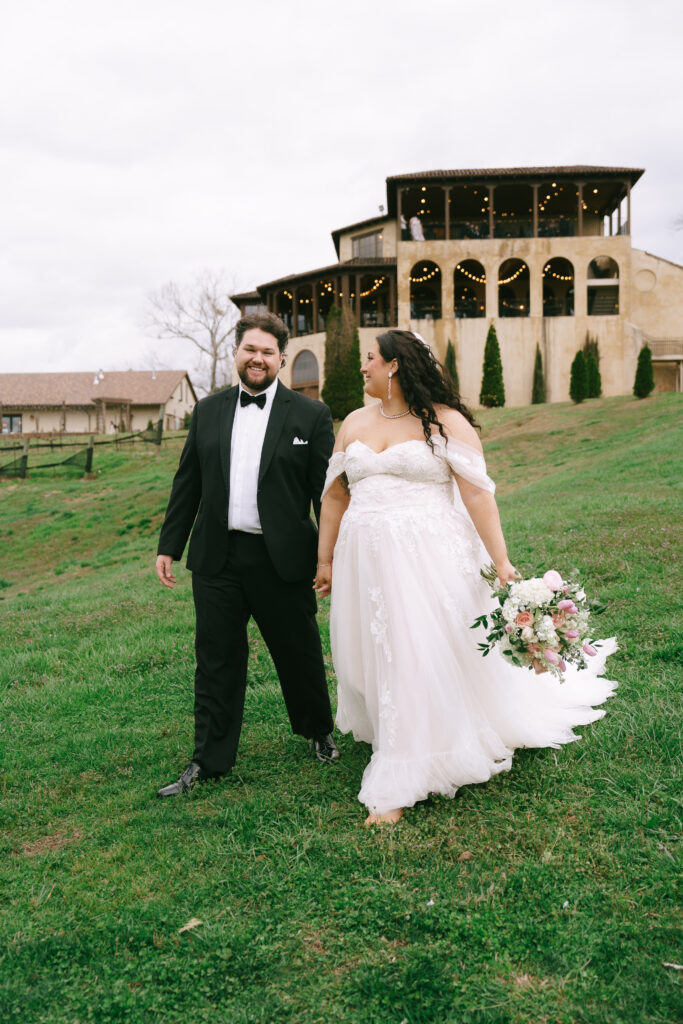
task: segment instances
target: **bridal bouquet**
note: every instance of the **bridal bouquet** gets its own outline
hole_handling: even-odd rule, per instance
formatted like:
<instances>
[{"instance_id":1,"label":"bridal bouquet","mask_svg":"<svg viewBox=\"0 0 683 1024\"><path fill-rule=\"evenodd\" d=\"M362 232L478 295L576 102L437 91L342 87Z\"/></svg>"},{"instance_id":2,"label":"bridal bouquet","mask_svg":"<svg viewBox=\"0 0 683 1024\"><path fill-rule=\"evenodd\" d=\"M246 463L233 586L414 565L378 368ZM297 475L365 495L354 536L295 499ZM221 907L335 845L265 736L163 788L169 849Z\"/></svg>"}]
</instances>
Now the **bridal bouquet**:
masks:
<instances>
[{"instance_id":1,"label":"bridal bouquet","mask_svg":"<svg viewBox=\"0 0 683 1024\"><path fill-rule=\"evenodd\" d=\"M499 605L493 612L478 617L471 628L482 626L488 630L485 643L478 643L484 657L495 647L516 666L534 668L536 672L550 671L561 679L569 661L585 668L588 658L597 655L596 647L589 642L588 626L591 612L601 612L605 608L596 601L588 602L575 570L566 581L556 570L550 570L542 576L501 585L497 580L494 566L483 568L481 574L491 587Z\"/></svg>"}]
</instances>

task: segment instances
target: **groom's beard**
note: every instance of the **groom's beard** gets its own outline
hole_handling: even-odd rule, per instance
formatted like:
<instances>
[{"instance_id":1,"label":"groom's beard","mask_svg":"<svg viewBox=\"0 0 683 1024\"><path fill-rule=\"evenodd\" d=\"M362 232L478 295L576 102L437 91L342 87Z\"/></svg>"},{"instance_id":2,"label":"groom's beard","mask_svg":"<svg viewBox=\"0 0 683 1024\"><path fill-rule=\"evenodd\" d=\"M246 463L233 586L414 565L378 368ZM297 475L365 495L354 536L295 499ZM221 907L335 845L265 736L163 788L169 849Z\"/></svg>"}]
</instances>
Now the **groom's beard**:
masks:
<instances>
[{"instance_id":1,"label":"groom's beard","mask_svg":"<svg viewBox=\"0 0 683 1024\"><path fill-rule=\"evenodd\" d=\"M259 367L251 367L246 365L238 368L237 371L240 380L245 387L252 392L257 393L261 392L268 388L278 376L279 366L276 369L272 369L267 366Z\"/></svg>"}]
</instances>

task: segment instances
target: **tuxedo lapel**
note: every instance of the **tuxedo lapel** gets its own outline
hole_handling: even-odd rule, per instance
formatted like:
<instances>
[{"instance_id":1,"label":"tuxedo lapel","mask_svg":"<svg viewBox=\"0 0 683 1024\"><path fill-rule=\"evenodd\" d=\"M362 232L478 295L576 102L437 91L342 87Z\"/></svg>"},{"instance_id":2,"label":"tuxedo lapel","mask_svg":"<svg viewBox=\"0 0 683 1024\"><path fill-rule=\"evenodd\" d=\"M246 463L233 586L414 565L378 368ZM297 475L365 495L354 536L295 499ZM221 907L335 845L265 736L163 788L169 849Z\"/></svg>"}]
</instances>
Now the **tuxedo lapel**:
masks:
<instances>
[{"instance_id":1,"label":"tuxedo lapel","mask_svg":"<svg viewBox=\"0 0 683 1024\"><path fill-rule=\"evenodd\" d=\"M230 488L230 463L232 431L239 387L235 386L226 392L220 415L219 427L220 431L220 452L221 464L226 490L229 496Z\"/></svg>"},{"instance_id":2,"label":"tuxedo lapel","mask_svg":"<svg viewBox=\"0 0 683 1024\"><path fill-rule=\"evenodd\" d=\"M279 382L275 395L264 439L259 470L259 486L263 478L273 455L286 420L289 409L290 395L289 390Z\"/></svg>"}]
</instances>

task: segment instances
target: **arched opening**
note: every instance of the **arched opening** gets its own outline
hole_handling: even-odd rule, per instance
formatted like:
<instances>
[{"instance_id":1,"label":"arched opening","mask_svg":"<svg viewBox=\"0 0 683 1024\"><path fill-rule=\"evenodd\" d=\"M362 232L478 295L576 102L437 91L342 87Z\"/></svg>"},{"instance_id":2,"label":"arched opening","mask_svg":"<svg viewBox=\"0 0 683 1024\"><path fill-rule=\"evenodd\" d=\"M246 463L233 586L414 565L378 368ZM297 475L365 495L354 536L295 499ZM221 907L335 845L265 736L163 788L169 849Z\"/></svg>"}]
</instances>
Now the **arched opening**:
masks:
<instances>
[{"instance_id":1,"label":"arched opening","mask_svg":"<svg viewBox=\"0 0 683 1024\"><path fill-rule=\"evenodd\" d=\"M549 317L574 315L574 274L572 262L564 258L556 257L547 262L543 270L543 315Z\"/></svg>"},{"instance_id":2,"label":"arched opening","mask_svg":"<svg viewBox=\"0 0 683 1024\"><path fill-rule=\"evenodd\" d=\"M297 293L297 332L298 336L314 333L313 316L313 286L309 284L299 286Z\"/></svg>"},{"instance_id":3,"label":"arched opening","mask_svg":"<svg viewBox=\"0 0 683 1024\"><path fill-rule=\"evenodd\" d=\"M281 318L291 333L293 323L292 312L292 293L284 289L277 293L275 300L275 309L276 315Z\"/></svg>"},{"instance_id":4,"label":"arched opening","mask_svg":"<svg viewBox=\"0 0 683 1024\"><path fill-rule=\"evenodd\" d=\"M392 321L390 310L390 284L388 276L378 273L361 276L360 282L360 326L367 327L389 327Z\"/></svg>"},{"instance_id":5,"label":"arched opening","mask_svg":"<svg viewBox=\"0 0 683 1024\"><path fill-rule=\"evenodd\" d=\"M455 239L480 239L489 237L489 199L488 188L484 186L464 185L451 186L449 202L450 228L450 238Z\"/></svg>"},{"instance_id":6,"label":"arched opening","mask_svg":"<svg viewBox=\"0 0 683 1024\"><path fill-rule=\"evenodd\" d=\"M292 368L292 389L317 399L319 395L319 374L318 361L312 350L302 350L295 358Z\"/></svg>"},{"instance_id":7,"label":"arched opening","mask_svg":"<svg viewBox=\"0 0 683 1024\"><path fill-rule=\"evenodd\" d=\"M402 193L401 204L401 212L406 224L401 224L402 232L401 236L403 240L432 240L445 238L445 194L442 186L432 186L423 185L406 188Z\"/></svg>"},{"instance_id":8,"label":"arched opening","mask_svg":"<svg viewBox=\"0 0 683 1024\"><path fill-rule=\"evenodd\" d=\"M480 262L471 258L460 262L454 269L454 318L474 318L486 316L485 295L486 277L484 268Z\"/></svg>"},{"instance_id":9,"label":"arched opening","mask_svg":"<svg viewBox=\"0 0 683 1024\"><path fill-rule=\"evenodd\" d=\"M328 313L330 308L334 303L336 299L336 294L335 285L333 280L322 279L316 282L314 286L317 290L318 300L318 322L316 326L317 332L324 332Z\"/></svg>"},{"instance_id":10,"label":"arched opening","mask_svg":"<svg viewBox=\"0 0 683 1024\"><path fill-rule=\"evenodd\" d=\"M415 264L411 270L410 279L410 320L429 319L433 320L441 318L441 271L438 265L432 261L426 260Z\"/></svg>"},{"instance_id":11,"label":"arched opening","mask_svg":"<svg viewBox=\"0 0 683 1024\"><path fill-rule=\"evenodd\" d=\"M619 266L610 256L598 256L590 262L587 275L587 309L588 315L619 315Z\"/></svg>"},{"instance_id":12,"label":"arched opening","mask_svg":"<svg viewBox=\"0 0 683 1024\"><path fill-rule=\"evenodd\" d=\"M538 237L566 237L578 234L578 188L576 183L551 181L541 183L538 188Z\"/></svg>"},{"instance_id":13,"label":"arched opening","mask_svg":"<svg viewBox=\"0 0 683 1024\"><path fill-rule=\"evenodd\" d=\"M494 237L501 238L531 237L533 232L533 191L531 186L521 183L495 186L494 195Z\"/></svg>"},{"instance_id":14,"label":"arched opening","mask_svg":"<svg viewBox=\"0 0 683 1024\"><path fill-rule=\"evenodd\" d=\"M525 317L529 315L530 273L527 264L518 258L511 258L503 262L499 268L498 281L498 317Z\"/></svg>"}]
</instances>

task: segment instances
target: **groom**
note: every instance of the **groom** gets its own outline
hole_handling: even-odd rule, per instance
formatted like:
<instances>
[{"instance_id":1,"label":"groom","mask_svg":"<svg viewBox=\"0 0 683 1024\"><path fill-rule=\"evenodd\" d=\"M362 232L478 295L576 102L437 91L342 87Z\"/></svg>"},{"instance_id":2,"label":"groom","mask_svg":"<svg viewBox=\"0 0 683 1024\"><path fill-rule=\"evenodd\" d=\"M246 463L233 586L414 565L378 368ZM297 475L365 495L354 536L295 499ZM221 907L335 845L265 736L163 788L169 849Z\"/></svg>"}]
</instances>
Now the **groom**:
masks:
<instances>
[{"instance_id":1,"label":"groom","mask_svg":"<svg viewBox=\"0 0 683 1024\"><path fill-rule=\"evenodd\" d=\"M156 571L163 586L174 587L173 561L180 558L192 529L186 567L191 569L196 618L195 743L192 761L177 781L158 790L158 797L171 797L190 789L197 781L224 776L235 763L243 713L248 659L247 622L253 616L275 664L293 732L312 739L316 758L329 764L340 756L331 734L333 724L316 616L316 601L312 586L316 565L317 531L309 515L312 502L317 519L325 474L335 438L328 406L288 389L277 379L288 340L288 330L279 318L269 313L244 316L236 325L235 364L240 384L207 397L197 403L175 477L159 541Z\"/></svg>"}]
</instances>

